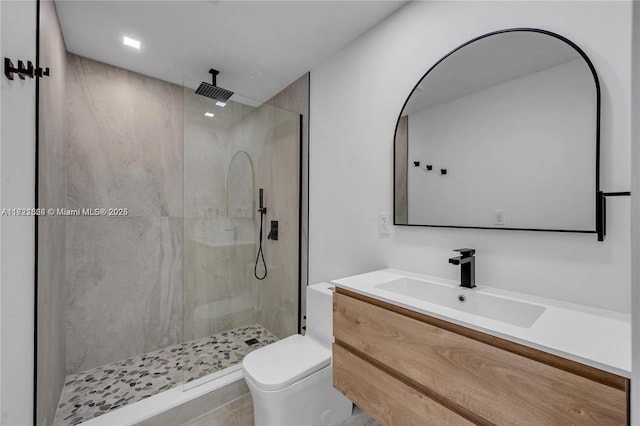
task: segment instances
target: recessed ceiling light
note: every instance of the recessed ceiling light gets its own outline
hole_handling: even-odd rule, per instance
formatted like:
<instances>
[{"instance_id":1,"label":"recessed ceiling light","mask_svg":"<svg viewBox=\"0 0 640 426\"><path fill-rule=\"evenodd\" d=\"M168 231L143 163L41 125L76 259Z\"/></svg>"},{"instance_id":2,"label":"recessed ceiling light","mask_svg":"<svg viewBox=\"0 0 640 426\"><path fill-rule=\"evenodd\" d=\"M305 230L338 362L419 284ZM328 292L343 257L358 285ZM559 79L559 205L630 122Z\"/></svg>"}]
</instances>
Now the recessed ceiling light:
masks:
<instances>
[{"instance_id":1,"label":"recessed ceiling light","mask_svg":"<svg viewBox=\"0 0 640 426\"><path fill-rule=\"evenodd\" d=\"M226 102L216 101L216 105L215 103L216 106L224 107L226 106Z\"/></svg>"},{"instance_id":2,"label":"recessed ceiling light","mask_svg":"<svg viewBox=\"0 0 640 426\"><path fill-rule=\"evenodd\" d=\"M124 36L123 41L124 44L131 47L138 49L140 49L140 45L141 45L140 41L136 40L126 36Z\"/></svg>"},{"instance_id":3,"label":"recessed ceiling light","mask_svg":"<svg viewBox=\"0 0 640 426\"><path fill-rule=\"evenodd\" d=\"M205 115L207 117L214 117L215 114L210 112L205 112L204 116Z\"/></svg>"}]
</instances>

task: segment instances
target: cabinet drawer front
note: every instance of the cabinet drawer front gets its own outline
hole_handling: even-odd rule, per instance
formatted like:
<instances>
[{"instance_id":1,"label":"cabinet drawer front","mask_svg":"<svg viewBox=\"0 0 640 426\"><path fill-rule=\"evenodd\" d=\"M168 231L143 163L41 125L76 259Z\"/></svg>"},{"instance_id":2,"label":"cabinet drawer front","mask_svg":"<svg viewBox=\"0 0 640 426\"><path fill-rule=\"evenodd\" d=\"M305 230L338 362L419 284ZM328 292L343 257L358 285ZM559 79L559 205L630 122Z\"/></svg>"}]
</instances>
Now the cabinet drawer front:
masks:
<instances>
[{"instance_id":1,"label":"cabinet drawer front","mask_svg":"<svg viewBox=\"0 0 640 426\"><path fill-rule=\"evenodd\" d=\"M334 344L333 349L333 386L381 423L387 425L473 425L469 421L437 403L406 384L381 370L345 349Z\"/></svg>"},{"instance_id":2,"label":"cabinet drawer front","mask_svg":"<svg viewBox=\"0 0 640 426\"><path fill-rule=\"evenodd\" d=\"M490 423L531 425L536 424L623 425L627 423L626 392L597 382L427 323L430 317L424 316L424 321L395 312L392 305L381 307L337 292L334 297L334 335L338 344L349 347L396 372L418 388L423 387L441 396L444 404L452 408L459 407L475 414Z\"/></svg>"}]
</instances>

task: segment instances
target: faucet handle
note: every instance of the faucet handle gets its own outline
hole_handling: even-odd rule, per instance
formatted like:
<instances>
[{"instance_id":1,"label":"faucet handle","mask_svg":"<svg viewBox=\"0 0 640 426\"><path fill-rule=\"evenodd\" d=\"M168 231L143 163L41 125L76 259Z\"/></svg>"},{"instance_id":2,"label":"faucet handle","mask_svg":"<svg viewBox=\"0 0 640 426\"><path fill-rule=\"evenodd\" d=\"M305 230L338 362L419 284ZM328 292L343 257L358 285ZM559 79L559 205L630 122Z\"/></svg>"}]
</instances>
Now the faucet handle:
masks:
<instances>
[{"instance_id":1,"label":"faucet handle","mask_svg":"<svg viewBox=\"0 0 640 426\"><path fill-rule=\"evenodd\" d=\"M463 259L464 258L465 258L473 256L475 253L475 249L467 248L463 248L461 249L455 249L454 251L461 253Z\"/></svg>"}]
</instances>

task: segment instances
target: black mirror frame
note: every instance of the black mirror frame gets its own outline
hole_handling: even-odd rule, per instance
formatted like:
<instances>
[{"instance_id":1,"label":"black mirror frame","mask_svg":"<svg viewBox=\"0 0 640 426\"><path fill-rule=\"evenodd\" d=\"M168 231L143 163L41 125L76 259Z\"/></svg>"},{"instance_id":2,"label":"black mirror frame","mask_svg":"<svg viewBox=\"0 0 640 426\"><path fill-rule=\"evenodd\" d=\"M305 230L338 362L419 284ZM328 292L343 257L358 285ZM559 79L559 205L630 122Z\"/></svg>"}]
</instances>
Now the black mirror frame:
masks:
<instances>
[{"instance_id":1,"label":"black mirror frame","mask_svg":"<svg viewBox=\"0 0 640 426\"><path fill-rule=\"evenodd\" d=\"M460 45L438 60L418 81L403 104L395 126L393 150L393 174L394 178L393 193L394 226L412 226L446 228L457 228L503 230L535 231L552 232L585 233L597 234L599 241L603 241L606 234L606 196L621 195L631 195L627 192L621 193L605 193L600 190L600 127L601 105L601 92L599 79L593 63L582 49L573 42L565 37L553 32L536 28L510 28L495 31L479 36ZM402 224L396 223L396 187L395 183L396 161L395 136L404 110L409 100L422 80L436 67L447 58L459 50L476 41L492 36L510 32L533 32L548 35L562 41L572 47L585 61L592 73L596 91L596 143L595 188L594 198L596 209L595 225L594 230L576 230L554 229L494 227L442 225Z\"/></svg>"}]
</instances>

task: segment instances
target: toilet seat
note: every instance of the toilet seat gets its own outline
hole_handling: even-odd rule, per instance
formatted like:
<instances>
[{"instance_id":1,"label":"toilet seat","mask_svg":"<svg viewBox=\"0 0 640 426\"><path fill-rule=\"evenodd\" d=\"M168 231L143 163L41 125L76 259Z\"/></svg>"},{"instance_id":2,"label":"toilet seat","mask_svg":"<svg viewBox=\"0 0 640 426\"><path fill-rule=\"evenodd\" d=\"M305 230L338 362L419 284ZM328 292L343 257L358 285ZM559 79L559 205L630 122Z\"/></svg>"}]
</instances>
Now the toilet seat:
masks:
<instances>
[{"instance_id":1,"label":"toilet seat","mask_svg":"<svg viewBox=\"0 0 640 426\"><path fill-rule=\"evenodd\" d=\"M308 337L300 335L294 335L257 350L247 355L243 361L243 368L245 373L254 384L262 390L273 391L282 389L330 365L331 357L331 351Z\"/></svg>"}]
</instances>

